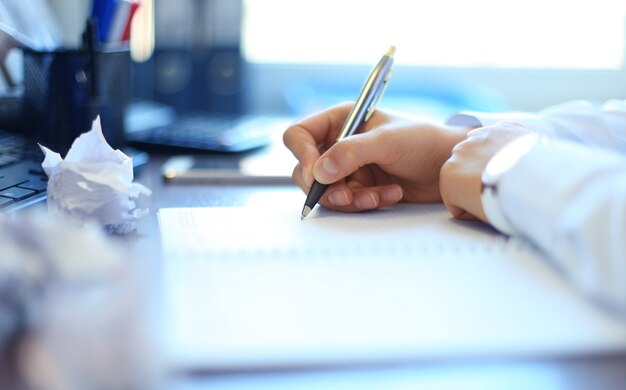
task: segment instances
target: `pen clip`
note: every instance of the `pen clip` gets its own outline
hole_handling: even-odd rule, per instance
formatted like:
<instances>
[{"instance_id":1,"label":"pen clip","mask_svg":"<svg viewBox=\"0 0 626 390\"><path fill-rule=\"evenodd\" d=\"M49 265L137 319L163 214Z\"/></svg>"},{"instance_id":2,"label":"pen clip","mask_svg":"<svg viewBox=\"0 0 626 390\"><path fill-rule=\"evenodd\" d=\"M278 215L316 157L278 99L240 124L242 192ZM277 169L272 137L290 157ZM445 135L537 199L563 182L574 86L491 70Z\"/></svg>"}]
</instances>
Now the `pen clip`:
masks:
<instances>
[{"instance_id":1,"label":"pen clip","mask_svg":"<svg viewBox=\"0 0 626 390\"><path fill-rule=\"evenodd\" d=\"M384 94L387 88L392 74L392 70L389 70L388 74L386 75L384 80L383 81L383 87L374 99L367 110L364 122L367 122L374 113L378 104L380 100Z\"/></svg>"}]
</instances>

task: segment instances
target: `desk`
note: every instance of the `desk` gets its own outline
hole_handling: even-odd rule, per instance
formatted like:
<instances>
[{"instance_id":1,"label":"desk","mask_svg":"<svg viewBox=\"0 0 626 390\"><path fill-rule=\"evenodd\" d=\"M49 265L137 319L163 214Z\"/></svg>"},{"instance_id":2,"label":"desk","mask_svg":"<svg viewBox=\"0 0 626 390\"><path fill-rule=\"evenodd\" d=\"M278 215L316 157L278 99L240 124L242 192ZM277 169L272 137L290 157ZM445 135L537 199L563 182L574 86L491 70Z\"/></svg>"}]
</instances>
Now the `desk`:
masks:
<instances>
[{"instance_id":1,"label":"desk","mask_svg":"<svg viewBox=\"0 0 626 390\"><path fill-rule=\"evenodd\" d=\"M300 372L294 371L263 373L219 374L204 375L191 373L180 373L171 378L172 384L166 388L190 390L203 389L246 389L250 388L285 389L299 388L316 389L339 388L343 389L352 388L364 389L383 388L490 389L623 389L626 383L626 353L617 355L564 358L521 359L498 361L454 361L441 363L425 362L407 362L396 364ZM151 161L137 177L138 181L152 189L153 193L150 203L150 214L140 222L137 233L130 238L137 253L141 253L141 261L149 276L156 276L159 269L159 230L156 210L165 207L199 207L216 205L241 204L260 191L286 191L294 188L274 187L167 185L161 180L160 169L166 156L152 156Z\"/></svg>"}]
</instances>

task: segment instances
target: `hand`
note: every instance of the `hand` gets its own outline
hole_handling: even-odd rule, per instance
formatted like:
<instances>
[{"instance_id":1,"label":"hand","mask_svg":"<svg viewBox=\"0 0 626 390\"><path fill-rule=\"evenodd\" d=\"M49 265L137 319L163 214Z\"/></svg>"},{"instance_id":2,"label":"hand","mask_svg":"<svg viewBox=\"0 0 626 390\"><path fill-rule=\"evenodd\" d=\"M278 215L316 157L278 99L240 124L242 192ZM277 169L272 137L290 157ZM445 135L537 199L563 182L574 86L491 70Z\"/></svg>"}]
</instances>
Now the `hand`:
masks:
<instances>
[{"instance_id":1,"label":"hand","mask_svg":"<svg viewBox=\"0 0 626 390\"><path fill-rule=\"evenodd\" d=\"M468 132L466 139L455 146L452 150L452 155L442 168L440 175L440 184L441 194L444 204L455 218L473 220L478 219L488 223L481 202L482 173L491 157L507 144L516 139L529 133L527 129L520 124L509 122L500 122L494 125L480 128Z\"/></svg>"},{"instance_id":2,"label":"hand","mask_svg":"<svg viewBox=\"0 0 626 390\"><path fill-rule=\"evenodd\" d=\"M329 187L320 201L323 206L337 210L350 212L374 209L391 205L400 202L440 202L439 173L442 165L449 158L453 146L465 138L468 128L432 124L378 110L360 129L360 133L352 135L333 145L337 135L352 108L352 104L343 104L314 115L291 126L284 134L284 142L299 161L293 172L293 181L307 193L314 179L323 184L335 183Z\"/></svg>"}]
</instances>

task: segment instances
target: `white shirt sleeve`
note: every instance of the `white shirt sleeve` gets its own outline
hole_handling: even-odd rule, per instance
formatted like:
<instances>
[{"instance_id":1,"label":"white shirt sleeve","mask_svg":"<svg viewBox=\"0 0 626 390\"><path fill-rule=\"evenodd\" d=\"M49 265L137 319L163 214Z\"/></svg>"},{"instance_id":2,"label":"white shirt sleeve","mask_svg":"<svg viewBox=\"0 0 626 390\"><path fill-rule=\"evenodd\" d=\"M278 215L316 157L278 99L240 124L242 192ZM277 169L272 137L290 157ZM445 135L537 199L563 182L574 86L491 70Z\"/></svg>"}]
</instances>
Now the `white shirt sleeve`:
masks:
<instances>
[{"instance_id":1,"label":"white shirt sleeve","mask_svg":"<svg viewBox=\"0 0 626 390\"><path fill-rule=\"evenodd\" d=\"M498 201L505 217L514 228L545 252L580 288L593 297L626 311L626 101L609 101L599 108L587 102L574 102L552 107L535 114L513 114L503 115L481 114L459 114L450 119L451 124L486 126L502 120L514 121L553 139L546 145L538 144L501 178L498 188Z\"/></svg>"},{"instance_id":2,"label":"white shirt sleeve","mask_svg":"<svg viewBox=\"0 0 626 390\"><path fill-rule=\"evenodd\" d=\"M452 125L477 126L488 126L504 120L520 123L530 130L534 131L552 138L566 139L585 144L594 145L616 150L626 151L626 100L611 100L599 106L586 101L574 101L550 107L537 113L492 113L462 112L450 118L447 122Z\"/></svg>"},{"instance_id":3,"label":"white shirt sleeve","mask_svg":"<svg viewBox=\"0 0 626 390\"><path fill-rule=\"evenodd\" d=\"M555 141L545 145L539 144L517 162L514 167L501 178L498 189L498 200L505 217L514 228L545 252L575 283L591 296L620 308L626 311L626 156L604 149L588 147L569 141Z\"/></svg>"}]
</instances>

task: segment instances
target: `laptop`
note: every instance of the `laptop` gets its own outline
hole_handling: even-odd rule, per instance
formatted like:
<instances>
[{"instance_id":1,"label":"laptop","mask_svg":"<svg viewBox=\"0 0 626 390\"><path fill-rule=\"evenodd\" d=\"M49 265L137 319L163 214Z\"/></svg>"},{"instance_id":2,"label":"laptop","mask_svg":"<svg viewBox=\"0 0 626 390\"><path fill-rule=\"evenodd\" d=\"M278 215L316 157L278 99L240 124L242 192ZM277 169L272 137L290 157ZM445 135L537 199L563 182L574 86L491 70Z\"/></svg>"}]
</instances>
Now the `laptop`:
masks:
<instances>
[{"instance_id":1,"label":"laptop","mask_svg":"<svg viewBox=\"0 0 626 390\"><path fill-rule=\"evenodd\" d=\"M198 152L215 152L238 153L260 148L270 144L276 133L284 131L289 119L281 116L259 115L243 115L229 114L206 111L189 112L181 114L176 113L172 107L152 101L140 101L130 105L125 123L126 132L125 139L130 144L144 150L154 150L170 152L184 150L192 150Z\"/></svg>"},{"instance_id":2,"label":"laptop","mask_svg":"<svg viewBox=\"0 0 626 390\"><path fill-rule=\"evenodd\" d=\"M27 138L17 134L0 131L0 213L12 212L41 202L46 199L47 177L41 166L43 159L43 154L36 144Z\"/></svg>"}]
</instances>

